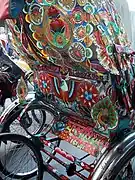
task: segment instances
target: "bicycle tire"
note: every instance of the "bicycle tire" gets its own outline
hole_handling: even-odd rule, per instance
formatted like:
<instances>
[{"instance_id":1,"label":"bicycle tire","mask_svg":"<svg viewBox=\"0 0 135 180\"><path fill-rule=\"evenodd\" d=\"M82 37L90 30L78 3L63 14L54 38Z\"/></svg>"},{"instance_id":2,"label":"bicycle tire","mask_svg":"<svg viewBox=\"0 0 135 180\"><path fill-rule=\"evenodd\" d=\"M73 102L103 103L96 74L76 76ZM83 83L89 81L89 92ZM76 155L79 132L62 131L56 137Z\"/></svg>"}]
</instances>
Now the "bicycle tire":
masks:
<instances>
[{"instance_id":1,"label":"bicycle tire","mask_svg":"<svg viewBox=\"0 0 135 180\"><path fill-rule=\"evenodd\" d=\"M14 123L13 122L18 116L21 111L22 110L19 110L17 111L8 118L7 119L3 124L2 126L1 133L4 133L9 132L9 128L10 124ZM57 114L54 109L44 105L34 104L30 106L34 108L32 109L39 107L39 109L42 108L40 109L45 109L47 111L51 113L55 116L57 115ZM55 146L59 147L60 145L61 140L59 140L61 139L57 140ZM43 130L44 126L43 124L42 126L37 134L41 132ZM51 156L47 161L47 163L50 163L52 159ZM55 155L56 153L56 151L52 151L52 154ZM46 133L47 133L50 131L48 130Z\"/></svg>"},{"instance_id":2,"label":"bicycle tire","mask_svg":"<svg viewBox=\"0 0 135 180\"><path fill-rule=\"evenodd\" d=\"M34 110L32 110L31 113L34 118L36 122L40 123L38 118L37 117L37 116ZM44 113L44 112L43 111L43 113Z\"/></svg>"},{"instance_id":3,"label":"bicycle tire","mask_svg":"<svg viewBox=\"0 0 135 180\"><path fill-rule=\"evenodd\" d=\"M23 109L24 108L20 106L18 110L14 112L12 112L14 113L10 115L12 116L7 117L3 123L2 126L3 126L1 130L1 133L8 132L10 132L9 127L13 122L14 121L15 121L22 111ZM37 104L33 104L27 109L26 114L27 112L27 111L31 111L37 109L42 109L46 110L44 106L42 105ZM41 132L43 130L46 119L46 115L44 110L42 113L43 113L43 121L40 127L36 133L37 134Z\"/></svg>"},{"instance_id":4,"label":"bicycle tire","mask_svg":"<svg viewBox=\"0 0 135 180\"><path fill-rule=\"evenodd\" d=\"M112 169L111 170L109 166L108 169L108 171L106 171L107 175L107 177L103 179L108 180L117 180L119 173L122 171L126 164L131 161L134 156L135 159L135 148L133 152L132 150L125 155L121 157L120 156L118 162L116 163L114 168ZM135 173L134 176L132 180L134 180L135 178ZM127 177L126 180L128 180Z\"/></svg>"},{"instance_id":5,"label":"bicycle tire","mask_svg":"<svg viewBox=\"0 0 135 180\"><path fill-rule=\"evenodd\" d=\"M127 167L129 163L130 163L133 158L135 159L135 142L133 139L133 142L129 142L129 144L124 147L123 145L123 149L119 148L117 150L114 146L115 150L116 151L112 151L111 157L112 157L107 163L107 160L105 165L104 162L101 166L100 167L100 171L102 166L102 170L101 175L98 173L99 174L99 176L95 178L95 175L94 178L92 179L101 180L119 180L117 179L125 180L125 177L122 178L120 174L121 174L122 170L126 167ZM135 174L133 171L133 180L135 179ZM99 169L98 167L98 171L97 169L95 172L96 175L96 171L98 172ZM129 180L127 177L126 178L126 180ZM125 169L123 172L124 172L123 174L125 173ZM104 164L105 166L104 168L103 165ZM118 176L120 175L120 179ZM109 157L108 154L107 157Z\"/></svg>"},{"instance_id":6,"label":"bicycle tire","mask_svg":"<svg viewBox=\"0 0 135 180\"><path fill-rule=\"evenodd\" d=\"M4 175L9 177L12 178L12 177L18 179L28 179L34 177L36 175L37 175L36 180L42 180L43 178L43 160L40 152L35 146L32 141L31 141L27 138L21 135L8 133L2 133L4 134L0 134L0 145L1 143L1 142L14 141L18 141L22 143L28 147L32 152L34 156L34 159L37 164L37 169L34 169L36 170L32 172L27 174L24 177L24 174L22 175L13 174L7 170L5 169L3 169L3 166L0 160L0 169Z\"/></svg>"}]
</instances>

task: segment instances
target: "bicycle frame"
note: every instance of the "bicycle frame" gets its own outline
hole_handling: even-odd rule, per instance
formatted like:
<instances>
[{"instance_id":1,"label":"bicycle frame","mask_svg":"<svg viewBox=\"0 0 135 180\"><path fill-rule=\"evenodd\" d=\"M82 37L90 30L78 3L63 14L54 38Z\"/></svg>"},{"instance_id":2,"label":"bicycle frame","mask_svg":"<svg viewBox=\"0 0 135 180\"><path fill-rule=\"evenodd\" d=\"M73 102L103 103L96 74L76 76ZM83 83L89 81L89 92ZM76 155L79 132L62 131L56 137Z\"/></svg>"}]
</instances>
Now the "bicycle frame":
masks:
<instances>
[{"instance_id":1,"label":"bicycle frame","mask_svg":"<svg viewBox=\"0 0 135 180\"><path fill-rule=\"evenodd\" d=\"M35 140L36 138L35 142L39 141L45 146L47 146L56 152L56 153L67 160L64 161L69 161L69 163L66 163L59 158L53 155L42 146L40 146L40 151L44 153L61 165L66 168L65 174L66 172L68 176L73 176L75 175L79 177L84 180L103 180L107 178L107 174L104 170L108 168L110 172L115 166L115 162L116 164L118 160L122 153L126 154L129 150L130 151L133 146L135 151L134 143L135 145L135 132L131 133L117 143L116 142L115 146L111 146L107 149L102 150L99 159L94 160L91 164L86 163L85 160L89 155L89 153L82 157L83 158L78 158L72 155L59 147L57 147L51 143L53 142L59 139L60 138L55 137L51 137L47 138L45 136L41 135L36 135ZM59 180L68 180L69 178L65 175L62 174L57 170L50 165L45 162L44 163L44 168L48 173L54 177ZM87 171L89 175L87 177L80 172ZM81 168L79 169L81 170L77 170L77 167ZM111 166L109 165L112 164Z\"/></svg>"}]
</instances>

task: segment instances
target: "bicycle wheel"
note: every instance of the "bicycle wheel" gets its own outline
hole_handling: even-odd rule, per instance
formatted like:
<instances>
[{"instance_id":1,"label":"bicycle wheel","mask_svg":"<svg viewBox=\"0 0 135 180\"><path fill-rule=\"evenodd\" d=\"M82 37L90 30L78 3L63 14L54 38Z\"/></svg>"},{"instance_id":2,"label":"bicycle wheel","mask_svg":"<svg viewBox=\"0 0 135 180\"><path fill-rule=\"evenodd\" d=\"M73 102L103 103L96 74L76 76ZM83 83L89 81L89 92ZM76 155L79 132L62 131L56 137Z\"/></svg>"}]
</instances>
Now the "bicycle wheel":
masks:
<instances>
[{"instance_id":1,"label":"bicycle wheel","mask_svg":"<svg viewBox=\"0 0 135 180\"><path fill-rule=\"evenodd\" d=\"M122 146L120 145L114 147L111 151L106 157L101 164L95 171L94 178L92 175L93 180L135 180L135 143L134 138L132 141L127 138L128 142L127 144L125 143L122 144Z\"/></svg>"},{"instance_id":2,"label":"bicycle wheel","mask_svg":"<svg viewBox=\"0 0 135 180\"><path fill-rule=\"evenodd\" d=\"M24 134L22 135L26 136L28 135L25 129L27 129L28 133L32 135L40 133L43 129L47 120L46 119L46 110L44 106L43 108L43 105L36 104L32 104L26 111L23 115L20 121L17 120L18 117L21 112L22 112L23 108L24 107L18 107L20 108L16 111L9 117L3 122L3 127L1 132L10 132L20 134Z\"/></svg>"},{"instance_id":3,"label":"bicycle wheel","mask_svg":"<svg viewBox=\"0 0 135 180\"><path fill-rule=\"evenodd\" d=\"M9 179L7 180L14 179L27 179L31 178L37 180L42 180L43 176L43 162L41 154L34 145L29 139L23 136L14 134L6 133L2 133L4 134L0 134L0 155L1 153L0 160L0 172L2 173L1 177L4 179Z\"/></svg>"},{"instance_id":4,"label":"bicycle wheel","mask_svg":"<svg viewBox=\"0 0 135 180\"><path fill-rule=\"evenodd\" d=\"M32 133L33 131L30 131L30 128L27 128L27 131L32 134L38 134L38 133L42 132L47 135L45 137L51 139L53 145L59 147L60 143L60 139L59 139L50 132L53 124L57 117L57 112L55 112L55 110L49 107L44 105L34 104L30 106L28 110L33 113L37 115L36 111L44 112L46 115L44 120L40 128L39 128L37 133L34 131L34 133ZM26 126L26 122L23 118L28 116L27 112L25 115L21 120L21 125L20 122L15 118L17 118L20 112L21 111L17 111L7 119L4 123L2 129L1 133L10 132L20 134L22 134L27 137L29 136L25 130ZM55 155L55 153L54 149L52 149L46 146L45 148L51 153L54 155ZM44 156L44 161L45 161L49 163L52 159L48 156ZM53 136L53 139L50 138ZM40 121L39 117L38 118ZM24 127L25 125L25 129ZM30 137L31 139L31 136Z\"/></svg>"},{"instance_id":5,"label":"bicycle wheel","mask_svg":"<svg viewBox=\"0 0 135 180\"><path fill-rule=\"evenodd\" d=\"M135 180L135 152L131 152L125 156L123 156L120 158L119 159L117 162L117 163L114 168L110 171L109 172L107 176L109 176L105 179L110 180Z\"/></svg>"}]
</instances>

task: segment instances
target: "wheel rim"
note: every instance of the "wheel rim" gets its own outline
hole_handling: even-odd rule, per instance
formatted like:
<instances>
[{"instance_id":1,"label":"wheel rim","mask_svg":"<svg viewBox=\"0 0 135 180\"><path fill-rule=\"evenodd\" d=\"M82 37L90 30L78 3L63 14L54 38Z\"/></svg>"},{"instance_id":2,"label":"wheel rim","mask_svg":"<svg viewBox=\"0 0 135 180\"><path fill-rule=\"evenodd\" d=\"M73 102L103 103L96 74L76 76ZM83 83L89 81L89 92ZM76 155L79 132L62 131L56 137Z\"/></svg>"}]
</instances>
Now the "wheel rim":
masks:
<instances>
[{"instance_id":1,"label":"wheel rim","mask_svg":"<svg viewBox=\"0 0 135 180\"><path fill-rule=\"evenodd\" d=\"M36 134L40 131L41 127L45 122L44 122L46 119L47 118L42 115L46 113L45 110L42 110L39 109L35 110L30 110L25 113L21 119L20 123L16 118L9 126L9 128L10 129L6 130L13 133L22 134L25 136L27 136L28 135L24 128L26 128L29 133L32 134ZM36 122L33 116L33 111L36 117ZM39 120L37 123L37 119ZM45 112L42 112L43 111Z\"/></svg>"},{"instance_id":2,"label":"wheel rim","mask_svg":"<svg viewBox=\"0 0 135 180\"><path fill-rule=\"evenodd\" d=\"M13 178L11 179L23 177L24 178L29 176L35 173L35 172L39 172L37 170L37 164L35 160L34 155L30 148L21 142L22 141L16 140L15 142L8 140L5 141L7 142L1 142L0 147L1 156L0 157L1 167L1 171L4 175L4 178L9 178L7 177Z\"/></svg>"},{"instance_id":3,"label":"wheel rim","mask_svg":"<svg viewBox=\"0 0 135 180\"><path fill-rule=\"evenodd\" d=\"M27 130L29 132L34 132L32 133L38 135L38 134L39 133L39 135L40 137L40 134L41 133L45 134L45 135L47 138L51 136L51 137L53 136L53 139L55 137L55 140L57 136L54 136L55 135L50 133L50 132L53 124L55 120L55 116L51 110L43 107L44 108L40 108L40 106L37 110L35 105L35 108L31 110L28 111L30 111L30 114L28 114L29 112L27 112L27 117L30 115L31 115L35 117L36 115L36 123L38 123L37 120L38 118L40 121L40 117L43 117L43 111L46 115L46 117L45 122L42 128L42 130L40 133L39 132L37 134L37 132L35 131L31 131L31 127L28 127ZM9 126L7 129L5 127L4 132L7 131L5 132L10 132L23 135L26 136L26 137L31 139L31 136L27 134L27 133L23 127L23 125L21 126L19 121L18 120L14 120ZM43 156L44 161L46 162L50 162L51 160L52 159L48 156ZM50 153L55 154L54 149L48 148L50 147L45 146L45 150L46 148ZM54 144L52 145L59 146L60 140L58 140L52 143ZM25 119L23 118L20 120L22 121ZM25 115L24 117L26 117ZM33 114L34 112L34 115ZM36 147L36 144L35 145Z\"/></svg>"}]
</instances>

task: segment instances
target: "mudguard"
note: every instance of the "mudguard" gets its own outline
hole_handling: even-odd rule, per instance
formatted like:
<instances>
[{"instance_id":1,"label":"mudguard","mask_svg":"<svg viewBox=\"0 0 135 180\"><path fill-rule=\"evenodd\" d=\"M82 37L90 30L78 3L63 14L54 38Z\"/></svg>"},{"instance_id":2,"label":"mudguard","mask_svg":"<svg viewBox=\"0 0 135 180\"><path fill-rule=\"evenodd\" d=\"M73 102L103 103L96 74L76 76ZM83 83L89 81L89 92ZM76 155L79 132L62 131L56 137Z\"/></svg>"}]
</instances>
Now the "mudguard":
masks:
<instances>
[{"instance_id":1,"label":"mudguard","mask_svg":"<svg viewBox=\"0 0 135 180\"><path fill-rule=\"evenodd\" d=\"M92 176L87 179L91 180L108 180L110 179L109 176L116 165L121 159L126 157L130 153L134 152L135 155L135 132L133 132L130 134L120 142L114 147L108 151L102 160L98 164L95 168L94 174L90 175Z\"/></svg>"}]
</instances>

